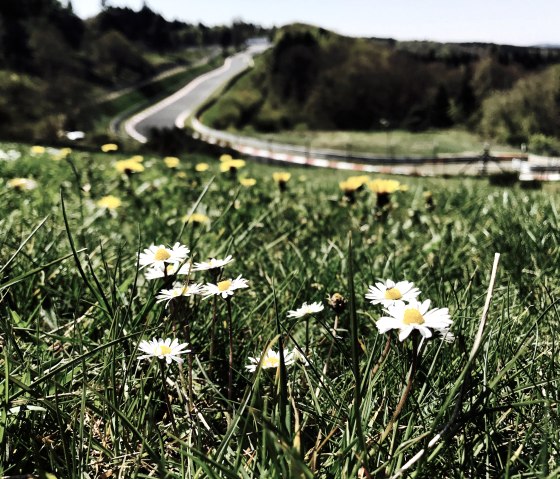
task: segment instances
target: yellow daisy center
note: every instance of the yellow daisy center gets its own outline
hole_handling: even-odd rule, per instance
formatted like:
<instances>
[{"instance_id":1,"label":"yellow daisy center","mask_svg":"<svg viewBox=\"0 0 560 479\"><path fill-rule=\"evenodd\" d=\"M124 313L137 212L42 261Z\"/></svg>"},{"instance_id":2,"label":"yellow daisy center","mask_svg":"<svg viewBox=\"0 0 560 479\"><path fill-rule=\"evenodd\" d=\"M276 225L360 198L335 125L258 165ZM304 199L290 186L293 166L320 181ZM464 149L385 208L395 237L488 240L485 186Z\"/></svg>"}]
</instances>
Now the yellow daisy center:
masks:
<instances>
[{"instance_id":1,"label":"yellow daisy center","mask_svg":"<svg viewBox=\"0 0 560 479\"><path fill-rule=\"evenodd\" d=\"M263 360L262 365L262 367L266 369L267 368L276 368L279 366L280 362L279 357L272 356L268 356Z\"/></svg>"},{"instance_id":2,"label":"yellow daisy center","mask_svg":"<svg viewBox=\"0 0 560 479\"><path fill-rule=\"evenodd\" d=\"M160 345L159 348L159 354L157 355L169 355L172 351L172 350L169 346L165 345Z\"/></svg>"},{"instance_id":3,"label":"yellow daisy center","mask_svg":"<svg viewBox=\"0 0 560 479\"><path fill-rule=\"evenodd\" d=\"M232 284L232 281L230 280L223 280L225 281L218 282L217 287L218 285L218 290L221 292L223 292L229 289Z\"/></svg>"},{"instance_id":4,"label":"yellow daisy center","mask_svg":"<svg viewBox=\"0 0 560 479\"><path fill-rule=\"evenodd\" d=\"M405 309L403 322L408 325L415 324L422 325L425 321L422 315L418 309L412 308L408 308L410 309Z\"/></svg>"},{"instance_id":5,"label":"yellow daisy center","mask_svg":"<svg viewBox=\"0 0 560 479\"><path fill-rule=\"evenodd\" d=\"M386 290L384 294L385 298L385 299L392 300L398 300L402 298L402 295L398 288L393 287Z\"/></svg>"},{"instance_id":6,"label":"yellow daisy center","mask_svg":"<svg viewBox=\"0 0 560 479\"><path fill-rule=\"evenodd\" d=\"M159 247L156 251L154 255L154 259L157 261L164 261L170 258L171 254L167 251L167 249Z\"/></svg>"}]
</instances>

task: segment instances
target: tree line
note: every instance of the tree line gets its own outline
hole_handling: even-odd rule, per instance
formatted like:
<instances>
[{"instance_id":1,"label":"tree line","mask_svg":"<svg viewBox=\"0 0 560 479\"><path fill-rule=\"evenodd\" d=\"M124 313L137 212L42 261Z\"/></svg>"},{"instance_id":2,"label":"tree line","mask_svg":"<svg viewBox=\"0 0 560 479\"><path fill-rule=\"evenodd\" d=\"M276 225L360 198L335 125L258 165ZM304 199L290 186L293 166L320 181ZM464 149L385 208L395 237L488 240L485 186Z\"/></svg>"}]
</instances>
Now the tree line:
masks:
<instances>
[{"instance_id":1,"label":"tree line","mask_svg":"<svg viewBox=\"0 0 560 479\"><path fill-rule=\"evenodd\" d=\"M278 31L275 46L258 66L229 90L219 104L219 114L210 115L214 125L221 128L251 129L266 132L290 129L353 130L380 130L388 128L399 128L415 131L460 125L509 142L529 141L531 136L541 132L547 135L560 133L558 70L554 65L560 62L560 49L472 43L452 44L429 42L400 42L390 39L344 37L320 28L303 25L292 25ZM524 124L507 133L499 131L513 114ZM527 94L535 97L528 107L523 99ZM503 120L498 128L495 121L498 110ZM532 118L530 128L522 118L528 115Z\"/></svg>"}]
</instances>

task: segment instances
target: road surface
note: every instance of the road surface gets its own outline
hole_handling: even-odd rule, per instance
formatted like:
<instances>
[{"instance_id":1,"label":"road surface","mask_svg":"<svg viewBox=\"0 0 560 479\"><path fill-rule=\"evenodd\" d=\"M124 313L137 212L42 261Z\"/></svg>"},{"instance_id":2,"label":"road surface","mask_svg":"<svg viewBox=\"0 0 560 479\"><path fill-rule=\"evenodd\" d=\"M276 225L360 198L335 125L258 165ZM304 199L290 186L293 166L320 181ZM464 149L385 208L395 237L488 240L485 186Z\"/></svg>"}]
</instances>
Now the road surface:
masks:
<instances>
[{"instance_id":1,"label":"road surface","mask_svg":"<svg viewBox=\"0 0 560 479\"><path fill-rule=\"evenodd\" d=\"M146 143L148 139L149 133L152 128L172 128L178 125L182 128L185 120L216 92L230 80L253 64L253 56L263 51L268 46L262 45L250 47L245 51L227 58L222 67L200 76L172 95L131 117L124 125L126 133L139 142Z\"/></svg>"}]
</instances>

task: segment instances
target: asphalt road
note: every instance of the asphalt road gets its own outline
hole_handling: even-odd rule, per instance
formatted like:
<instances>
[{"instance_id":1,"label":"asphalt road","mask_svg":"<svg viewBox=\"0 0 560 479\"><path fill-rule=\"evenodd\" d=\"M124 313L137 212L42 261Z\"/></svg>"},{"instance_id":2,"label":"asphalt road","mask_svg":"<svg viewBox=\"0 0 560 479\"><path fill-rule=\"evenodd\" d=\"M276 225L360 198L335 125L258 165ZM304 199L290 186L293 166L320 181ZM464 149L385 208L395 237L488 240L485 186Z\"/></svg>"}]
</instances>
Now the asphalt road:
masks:
<instances>
[{"instance_id":1,"label":"asphalt road","mask_svg":"<svg viewBox=\"0 0 560 479\"><path fill-rule=\"evenodd\" d=\"M250 46L246 51L227 58L222 67L200 76L172 95L142 111L138 113L126 121L124 127L129 136L142 143L147 142L150 130L154 128L172 128L176 126L182 128L186 119L210 97L217 90L234 77L253 64L252 57L266 49L266 45Z\"/></svg>"}]
</instances>

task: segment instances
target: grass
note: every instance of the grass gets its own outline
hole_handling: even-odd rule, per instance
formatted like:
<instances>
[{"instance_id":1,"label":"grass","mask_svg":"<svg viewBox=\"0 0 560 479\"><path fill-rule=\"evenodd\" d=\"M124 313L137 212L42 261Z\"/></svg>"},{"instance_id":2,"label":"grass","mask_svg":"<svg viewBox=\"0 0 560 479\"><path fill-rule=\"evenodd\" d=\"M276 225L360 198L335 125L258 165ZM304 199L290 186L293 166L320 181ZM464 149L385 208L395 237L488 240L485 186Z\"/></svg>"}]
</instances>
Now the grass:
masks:
<instances>
[{"instance_id":1,"label":"grass","mask_svg":"<svg viewBox=\"0 0 560 479\"><path fill-rule=\"evenodd\" d=\"M427 156L441 154L455 154L467 152L479 153L483 151L485 140L478 135L458 128L437 130L423 132L410 132L402 130L396 130L371 132L289 131L272 134L254 134L254 136L276 142L301 145L313 148L321 148L336 149L353 153L363 152L397 156L418 155ZM511 152L519 151L510 146L502 145L490 145L492 151Z\"/></svg>"},{"instance_id":2,"label":"grass","mask_svg":"<svg viewBox=\"0 0 560 479\"><path fill-rule=\"evenodd\" d=\"M392 477L418 452L426 451L405 473L416 478L527 477L557 478L559 446L557 336L560 251L558 187L550 184L542 191L497 188L477 179L399 178L409 189L391 195L389 205L379 209L374 193L359 191L353 203L343 198L337 185L346 173L296 168L283 193L270 178L274 167L249 163L238 175L257 178L256 186L244 189L231 175L219 173L217 159L185 154L177 170L167 168L161 158L144 155L145 171L129 177L118 174L112 163L127 156L72 152L66 159L54 161L51 153L32 155L28 146L2 144L1 149L21 151L20 159L0 161L0 320L2 351L0 358L0 476L53 473L55 477L326 478ZM232 253L235 261L223 269L225 277L244 276L251 287L235 291L230 303L234 346L233 399L228 400L227 301L197 297L172 301L168 309L155 299L165 280L146 280L137 263L137 253L150 245L178 241L187 245L195 262ZM401 343L394 332L379 335L376 324L383 310L364 299L369 284L388 278L413 281L434 307L449 308L456 340L450 344L434 338L419 344L414 335ZM189 360L160 369L158 361L136 360L141 339L176 337L182 341L191 336L193 408L189 407ZM280 367L249 372L244 366L268 348L304 349L309 338L308 366L280 361ZM495 252L502 253L479 348L473 348L483 313ZM324 303L324 311L303 319L287 318L287 312L314 300ZM18 192L6 184L13 177L34 177L40 188ZM123 205L111 213L98 207L96 201L107 193L120 197ZM208 224L184 223L183 216L195 211L209 216ZM203 283L214 281L211 274L196 271L188 280ZM326 300L336 292L345 298L333 309ZM210 170L196 173L194 165L208 161ZM216 325L216 344L211 356L211 330ZM435 206L426 205L426 192L431 191ZM401 399L408 383L412 384L406 400Z\"/></svg>"}]
</instances>

